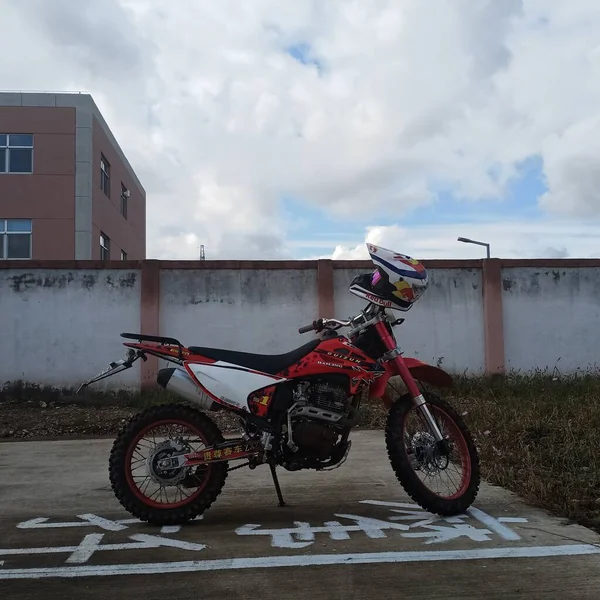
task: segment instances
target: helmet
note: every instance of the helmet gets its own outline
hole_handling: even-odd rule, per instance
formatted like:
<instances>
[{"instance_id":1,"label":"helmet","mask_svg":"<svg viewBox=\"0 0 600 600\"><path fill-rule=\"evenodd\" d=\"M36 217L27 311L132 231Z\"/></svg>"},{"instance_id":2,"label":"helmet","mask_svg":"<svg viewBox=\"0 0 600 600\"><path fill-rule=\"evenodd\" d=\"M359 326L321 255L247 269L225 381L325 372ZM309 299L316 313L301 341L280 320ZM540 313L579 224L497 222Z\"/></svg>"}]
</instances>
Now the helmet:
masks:
<instances>
[{"instance_id":1,"label":"helmet","mask_svg":"<svg viewBox=\"0 0 600 600\"><path fill-rule=\"evenodd\" d=\"M374 272L356 277L352 282L349 289L356 296L364 298L377 305L402 311L408 311L422 295L428 287L428 276L425 267L418 261L408 256L370 244L366 244L371 258L377 268Z\"/></svg>"}]
</instances>

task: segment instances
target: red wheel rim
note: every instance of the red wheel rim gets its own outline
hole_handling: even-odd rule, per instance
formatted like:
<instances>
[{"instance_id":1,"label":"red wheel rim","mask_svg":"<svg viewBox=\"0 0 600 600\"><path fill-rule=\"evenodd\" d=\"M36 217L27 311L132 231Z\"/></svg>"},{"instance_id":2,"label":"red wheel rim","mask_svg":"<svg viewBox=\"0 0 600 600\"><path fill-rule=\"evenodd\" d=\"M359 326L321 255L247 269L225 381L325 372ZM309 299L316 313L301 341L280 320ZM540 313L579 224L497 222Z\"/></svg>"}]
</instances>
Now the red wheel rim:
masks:
<instances>
[{"instance_id":1,"label":"red wheel rim","mask_svg":"<svg viewBox=\"0 0 600 600\"><path fill-rule=\"evenodd\" d=\"M144 494L135 481L133 475L131 465L133 455L140 441L150 431L165 425L179 425L187 429L192 432L201 440L204 447L207 447L207 441L201 431L187 422L180 419L165 419L149 424L137 434L128 447L125 459L125 471L127 482L131 490L138 499L146 505L155 508L163 510L174 509L187 505L194 500L201 494L208 482L211 471L211 465L205 465L206 470L203 474L203 478L197 489L188 496L177 502L170 503L158 502Z\"/></svg>"},{"instance_id":2,"label":"red wheel rim","mask_svg":"<svg viewBox=\"0 0 600 600\"><path fill-rule=\"evenodd\" d=\"M418 477L417 472L413 470L420 482L428 491L445 500L452 500L461 497L467 490L470 484L472 471L471 458L466 440L461 430L452 418L442 409L435 405L427 404L428 407L445 437L451 437L450 441L453 445L459 456L462 470L461 480L456 491L449 495L442 495L432 490ZM408 413L407 417L417 408L413 406L412 410ZM405 452L407 452L406 444L404 444Z\"/></svg>"}]
</instances>

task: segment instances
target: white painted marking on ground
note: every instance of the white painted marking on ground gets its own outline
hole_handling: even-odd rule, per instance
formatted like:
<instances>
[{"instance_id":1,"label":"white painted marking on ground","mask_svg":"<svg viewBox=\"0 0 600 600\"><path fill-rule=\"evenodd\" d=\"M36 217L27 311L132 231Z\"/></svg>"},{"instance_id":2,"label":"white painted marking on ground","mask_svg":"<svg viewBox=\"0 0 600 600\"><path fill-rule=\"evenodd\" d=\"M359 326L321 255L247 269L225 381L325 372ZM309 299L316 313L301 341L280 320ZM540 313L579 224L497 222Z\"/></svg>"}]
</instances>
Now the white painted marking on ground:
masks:
<instances>
[{"instance_id":1,"label":"white painted marking on ground","mask_svg":"<svg viewBox=\"0 0 600 600\"><path fill-rule=\"evenodd\" d=\"M431 525L436 522L442 519L426 519L409 525L409 529L415 529ZM390 517L389 520L392 521L409 520L413 517Z\"/></svg>"},{"instance_id":2,"label":"white painted marking on ground","mask_svg":"<svg viewBox=\"0 0 600 600\"><path fill-rule=\"evenodd\" d=\"M261 535L272 536L271 545L274 547L295 549L293 548L303 548L311 545L313 541L300 542L294 541L294 534L301 535L305 524L299 522L295 522L296 527L292 528L275 530L276 529L262 530L257 529L261 526L257 524L247 524L237 528L235 531L237 535L243 536L254 535Z\"/></svg>"},{"instance_id":3,"label":"white painted marking on ground","mask_svg":"<svg viewBox=\"0 0 600 600\"><path fill-rule=\"evenodd\" d=\"M42 527L48 527L44 523L50 519L46 518L35 518L17 524L16 527L20 529L26 529Z\"/></svg>"},{"instance_id":4,"label":"white painted marking on ground","mask_svg":"<svg viewBox=\"0 0 600 600\"><path fill-rule=\"evenodd\" d=\"M414 532L402 534L402 537L409 538L430 538L424 543L428 544L446 542L465 536L472 541L481 542L492 540L489 536L493 532L487 529L478 529L464 523L459 525L445 526L428 525L424 527L429 531L421 532Z\"/></svg>"},{"instance_id":5,"label":"white painted marking on ground","mask_svg":"<svg viewBox=\"0 0 600 600\"><path fill-rule=\"evenodd\" d=\"M502 538L508 541L517 541L522 538L515 532L501 523L500 521L481 510L474 507L467 508L467 513L474 518L480 521L484 525L493 531Z\"/></svg>"},{"instance_id":6,"label":"white painted marking on ground","mask_svg":"<svg viewBox=\"0 0 600 600\"><path fill-rule=\"evenodd\" d=\"M384 501L372 500L364 500L359 503L366 504L370 504L380 506L402 508L415 509L419 509L419 505L408 503L400 503ZM429 512L425 514L430 514Z\"/></svg>"},{"instance_id":7,"label":"white painted marking on ground","mask_svg":"<svg viewBox=\"0 0 600 600\"><path fill-rule=\"evenodd\" d=\"M121 531L127 528L128 525L141 524L147 524L136 518L131 518L115 520L107 519L94 514L77 515L83 521L61 522L50 523L48 518L41 517L28 520L17 524L17 528L22 529L57 528L82 527L87 527L96 526L108 531ZM163 526L163 533L177 533L181 528L181 526ZM191 521L202 520L203 515L200 515Z\"/></svg>"},{"instance_id":8,"label":"white painted marking on ground","mask_svg":"<svg viewBox=\"0 0 600 600\"><path fill-rule=\"evenodd\" d=\"M162 526L161 531L161 533L166 534L172 534L177 533L181 530L181 526L179 525L170 526L166 525L168 526Z\"/></svg>"},{"instance_id":9,"label":"white painted marking on ground","mask_svg":"<svg viewBox=\"0 0 600 600\"><path fill-rule=\"evenodd\" d=\"M35 518L17 524L17 528L22 529L55 528L84 527L95 526L110 531L120 531L127 529L126 524L142 523L137 519L124 519L119 521L115 521L103 518L93 514L77 515L82 521L65 522L49 523L49 518Z\"/></svg>"},{"instance_id":10,"label":"white painted marking on ground","mask_svg":"<svg viewBox=\"0 0 600 600\"><path fill-rule=\"evenodd\" d=\"M391 511L403 515L398 517L390 517L390 520L398 521L403 520L422 519L411 525L411 529L420 527L432 529L435 523L442 521L452 524L463 524L465 519L470 517L478 521L490 530L506 541L518 541L522 538L517 533L502 523L528 523L527 519L523 517L505 517L495 518L482 510L475 507L470 507L465 514L452 517L441 517L424 511L414 504L390 502L373 500L365 500L360 503L389 507ZM423 535L407 535L406 537L426 537ZM452 536L447 539L454 539Z\"/></svg>"},{"instance_id":11,"label":"white painted marking on ground","mask_svg":"<svg viewBox=\"0 0 600 600\"><path fill-rule=\"evenodd\" d=\"M304 548L313 544L317 533L327 533L331 540L350 540L350 532L363 532L371 539L381 539L386 537L385 530L396 529L411 532L400 534L406 538L422 538L426 544L443 543L463 537L475 542L489 542L493 533L510 542L521 539L519 535L488 514L478 509L470 509L468 514L451 517L441 517L422 510L415 510L403 508L389 508L393 513L401 513L401 516L390 517L388 521L348 514L336 514L335 516L353 521L353 525L343 525L337 521L328 521L322 526L313 526L304 522L295 522L293 527L261 529L255 524L245 525L235 530L238 535L256 535L271 536L271 547L294 549ZM477 528L464 521L470 517L487 526L486 528ZM384 506L398 506L400 503L384 503L377 501L365 501ZM417 519L417 522L407 525L392 522L395 521ZM416 506L402 503L402 506ZM415 532L417 528L425 531Z\"/></svg>"},{"instance_id":12,"label":"white painted marking on ground","mask_svg":"<svg viewBox=\"0 0 600 600\"><path fill-rule=\"evenodd\" d=\"M87 554L87 561L95 551L112 551L149 549L163 547L177 548L182 550L199 551L207 547L203 544L193 543L152 535L140 534L129 536L134 542L115 544L101 544L97 543L104 534L88 534L79 546L66 546L48 547L28 548L0 549L0 556L26 556L42 554L56 554L67 553L76 556L75 562L84 562L81 558Z\"/></svg>"},{"instance_id":13,"label":"white painted marking on ground","mask_svg":"<svg viewBox=\"0 0 600 600\"><path fill-rule=\"evenodd\" d=\"M80 515L77 515L77 517L94 525L102 529L109 531L121 531L127 529L127 526L118 522L101 517L94 514L84 514Z\"/></svg>"},{"instance_id":14,"label":"white painted marking on ground","mask_svg":"<svg viewBox=\"0 0 600 600\"><path fill-rule=\"evenodd\" d=\"M0 556L17 556L22 555L29 556L27 555L48 554L73 553L78 549L78 546L59 546L55 547L42 547L20 548L10 548L0 549Z\"/></svg>"},{"instance_id":15,"label":"white painted marking on ground","mask_svg":"<svg viewBox=\"0 0 600 600\"><path fill-rule=\"evenodd\" d=\"M528 523L528 519L527 518L519 517L500 517L499 516L498 521L502 523Z\"/></svg>"},{"instance_id":16,"label":"white painted marking on ground","mask_svg":"<svg viewBox=\"0 0 600 600\"><path fill-rule=\"evenodd\" d=\"M328 521L324 523L325 527L329 528L329 534L331 539L338 541L349 540L350 536L346 528L342 526L342 524L337 521Z\"/></svg>"},{"instance_id":17,"label":"white painted marking on ground","mask_svg":"<svg viewBox=\"0 0 600 600\"><path fill-rule=\"evenodd\" d=\"M76 563L81 564L86 562L91 558L95 551L101 549L100 544L105 534L87 534L74 552L66 560L67 563Z\"/></svg>"},{"instance_id":18,"label":"white painted marking on ground","mask_svg":"<svg viewBox=\"0 0 600 600\"><path fill-rule=\"evenodd\" d=\"M308 523L302 522L294 522L295 527L291 528L265 529L259 530L260 525L248 524L240 527L235 530L237 534L243 536L256 535L271 536L271 546L281 548L304 548L314 543L316 533L328 533L331 540L345 540L350 539L349 532L362 532L372 539L386 538L385 530L399 530L406 531L410 528L405 525L357 515L337 514L334 516L354 521L354 525L343 525L337 521L328 521L322 526L312 526Z\"/></svg>"},{"instance_id":19,"label":"white painted marking on ground","mask_svg":"<svg viewBox=\"0 0 600 600\"><path fill-rule=\"evenodd\" d=\"M375 553L335 554L234 558L196 561L103 565L87 565L68 567L9 569L0 569L0 580L17 579L67 578L75 578L99 576L168 574L175 573L248 569L367 564L378 564L447 561L558 557L600 554L600 547L589 544L571 544L573 545L485 548L448 551L387 552Z\"/></svg>"},{"instance_id":20,"label":"white painted marking on ground","mask_svg":"<svg viewBox=\"0 0 600 600\"><path fill-rule=\"evenodd\" d=\"M121 519L116 522L124 525L135 524L143 524L144 522L139 519L135 518L130 518L128 519Z\"/></svg>"},{"instance_id":21,"label":"white painted marking on ground","mask_svg":"<svg viewBox=\"0 0 600 600\"><path fill-rule=\"evenodd\" d=\"M169 547L193 551L200 551L206 548L207 546L203 544L187 542L185 541L166 538L159 536L144 534L136 534L130 536L130 539L145 543L147 548Z\"/></svg>"}]
</instances>

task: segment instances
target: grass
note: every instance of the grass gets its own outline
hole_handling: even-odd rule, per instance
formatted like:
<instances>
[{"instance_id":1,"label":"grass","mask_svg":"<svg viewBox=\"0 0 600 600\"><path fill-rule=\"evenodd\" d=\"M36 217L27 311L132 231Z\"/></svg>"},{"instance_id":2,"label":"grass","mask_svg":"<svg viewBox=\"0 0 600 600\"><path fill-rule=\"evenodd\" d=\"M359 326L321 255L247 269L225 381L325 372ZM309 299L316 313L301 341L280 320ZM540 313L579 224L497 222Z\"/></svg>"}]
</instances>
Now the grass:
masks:
<instances>
[{"instance_id":1,"label":"grass","mask_svg":"<svg viewBox=\"0 0 600 600\"><path fill-rule=\"evenodd\" d=\"M511 375L495 378L456 378L454 390L442 394L463 417L474 436L481 458L483 479L514 491L530 503L600 531L600 375L593 371L570 376L554 376L541 372L530 375ZM361 425L372 429L385 426L386 412L383 407L372 403L366 403Z\"/></svg>"},{"instance_id":2,"label":"grass","mask_svg":"<svg viewBox=\"0 0 600 600\"><path fill-rule=\"evenodd\" d=\"M532 503L596 529L600 529L600 460L598 456L600 445L600 377L595 373L554 377L541 373L531 375L512 375L495 380L460 378L450 398L456 408L462 413L474 435L481 455L483 475L486 480L512 490Z\"/></svg>"},{"instance_id":3,"label":"grass","mask_svg":"<svg viewBox=\"0 0 600 600\"><path fill-rule=\"evenodd\" d=\"M487 481L510 489L531 503L588 526L600 530L600 378L599 373L592 371L571 376L553 375L541 372L530 375L510 375L493 379L457 377L454 389L443 394L463 416L474 435L482 460L482 475ZM33 401L83 406L118 405L140 409L172 400L172 396L161 390L143 393L87 391L80 396L75 396L72 390L60 390L17 383L0 390L0 401L27 402ZM359 426L372 429L384 427L386 412L381 404L364 402Z\"/></svg>"}]
</instances>

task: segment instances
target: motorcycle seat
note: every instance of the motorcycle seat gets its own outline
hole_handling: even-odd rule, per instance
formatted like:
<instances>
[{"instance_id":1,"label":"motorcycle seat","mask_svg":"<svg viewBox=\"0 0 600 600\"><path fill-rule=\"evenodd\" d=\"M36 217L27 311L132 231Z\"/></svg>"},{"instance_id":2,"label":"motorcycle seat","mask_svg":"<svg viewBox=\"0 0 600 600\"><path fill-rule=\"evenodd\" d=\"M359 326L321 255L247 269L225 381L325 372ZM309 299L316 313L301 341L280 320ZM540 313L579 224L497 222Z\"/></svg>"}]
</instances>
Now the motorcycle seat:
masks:
<instances>
[{"instance_id":1,"label":"motorcycle seat","mask_svg":"<svg viewBox=\"0 0 600 600\"><path fill-rule=\"evenodd\" d=\"M316 339L288 353L276 355L269 355L255 354L221 349L193 346L188 348L191 353L215 360L225 362L265 373L274 375L279 373L303 358L317 348L321 340Z\"/></svg>"}]
</instances>

